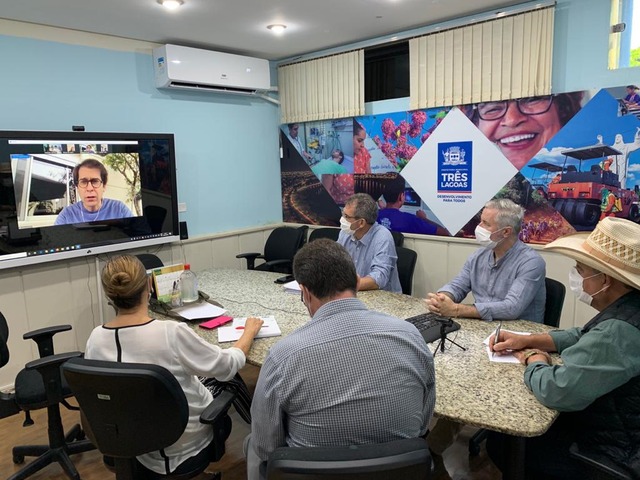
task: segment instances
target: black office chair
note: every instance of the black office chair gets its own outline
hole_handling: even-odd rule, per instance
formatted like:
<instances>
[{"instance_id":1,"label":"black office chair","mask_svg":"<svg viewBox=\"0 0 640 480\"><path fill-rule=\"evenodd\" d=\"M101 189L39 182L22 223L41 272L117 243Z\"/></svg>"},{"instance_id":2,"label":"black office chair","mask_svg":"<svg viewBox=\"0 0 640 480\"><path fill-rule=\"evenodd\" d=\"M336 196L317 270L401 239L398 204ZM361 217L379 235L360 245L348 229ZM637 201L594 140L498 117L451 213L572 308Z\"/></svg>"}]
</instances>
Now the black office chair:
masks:
<instances>
[{"instance_id":1,"label":"black office chair","mask_svg":"<svg viewBox=\"0 0 640 480\"><path fill-rule=\"evenodd\" d=\"M410 296L412 292L412 285L413 277L417 260L417 253L409 248L403 247L396 247L397 257L398 255L397 263L397 267L399 278L403 293Z\"/></svg>"},{"instance_id":2,"label":"black office chair","mask_svg":"<svg viewBox=\"0 0 640 480\"><path fill-rule=\"evenodd\" d=\"M326 227L317 228L310 231L308 241L311 242L320 238L327 238L334 241L337 241L340 232L340 228Z\"/></svg>"},{"instance_id":3,"label":"black office chair","mask_svg":"<svg viewBox=\"0 0 640 480\"><path fill-rule=\"evenodd\" d=\"M269 236L265 244L264 254L256 253L243 253L235 256L238 258L245 258L247 262L247 269L251 270L270 271L291 274L293 258L298 250L303 246L306 241L308 226L296 227L298 228L285 226L275 228ZM256 266L255 264L255 259L264 259L266 262Z\"/></svg>"},{"instance_id":4,"label":"black office chair","mask_svg":"<svg viewBox=\"0 0 640 480\"><path fill-rule=\"evenodd\" d=\"M559 325L563 307L563 304L566 292L566 287L560 282L551 278L545 277L545 289L546 293L545 306L545 310L543 322L546 325L557 328ZM480 429L469 439L469 455L474 456L478 455L480 451L480 444L487 438L488 432L486 429Z\"/></svg>"},{"instance_id":5,"label":"black office chair","mask_svg":"<svg viewBox=\"0 0 640 480\"><path fill-rule=\"evenodd\" d=\"M214 439L210 447L179 465L169 476L155 474L141 465L135 457L142 454L162 449L175 443L183 433L188 421L188 404L181 386L174 376L164 367L151 364L112 362L74 358L63 366L64 374L80 405L87 434L102 454L114 458L117 480L125 480L158 478L185 479L192 478L205 470L210 463L219 460L225 452L225 441L230 430L230 420L227 414L235 395L227 391L222 392L207 408L199 418L202 423L211 424L214 431Z\"/></svg>"},{"instance_id":6,"label":"black office chair","mask_svg":"<svg viewBox=\"0 0 640 480\"><path fill-rule=\"evenodd\" d=\"M135 255L141 262L144 266L146 270L151 270L163 267L164 265L161 259L154 254L145 253Z\"/></svg>"},{"instance_id":7,"label":"black office chair","mask_svg":"<svg viewBox=\"0 0 640 480\"><path fill-rule=\"evenodd\" d=\"M7 364L10 358L8 347L8 339L9 333L6 319L0 311L0 368ZM0 418L5 418L13 415L21 411L15 401L15 395L11 393L0 392Z\"/></svg>"},{"instance_id":8,"label":"black office chair","mask_svg":"<svg viewBox=\"0 0 640 480\"><path fill-rule=\"evenodd\" d=\"M47 408L49 445L26 445L13 447L12 454L14 464L22 464L27 456L39 457L8 478L12 480L19 480L27 478L53 462L58 462L70 479L79 479L79 475L68 455L84 452L95 448L85 437L80 425L76 425L65 435L60 413L60 403L64 404L67 408L77 410L77 407L70 406L65 399L73 395L68 386L62 379L60 365L70 358L81 355L80 351L54 355L52 338L56 333L71 330L70 324L40 329L24 334L23 338L36 340L41 358L27 363L24 369L19 372L15 381L15 394L2 394L2 416L15 413L19 410L25 411L25 420L22 426L28 426L34 423L29 414L31 410ZM5 317L0 314L0 344L0 354L3 358L2 362L8 361L9 352L6 343L9 335Z\"/></svg>"},{"instance_id":9,"label":"black office chair","mask_svg":"<svg viewBox=\"0 0 640 480\"><path fill-rule=\"evenodd\" d=\"M546 299L545 303L544 324L550 326L557 328L559 325L563 307L563 304L566 292L566 287L559 281L546 277L545 281Z\"/></svg>"},{"instance_id":10,"label":"black office chair","mask_svg":"<svg viewBox=\"0 0 640 480\"><path fill-rule=\"evenodd\" d=\"M403 233L395 231L390 230L390 234L391 233L396 247L402 247L404 243L404 237Z\"/></svg>"},{"instance_id":11,"label":"black office chair","mask_svg":"<svg viewBox=\"0 0 640 480\"><path fill-rule=\"evenodd\" d=\"M583 463L587 474L584 480L632 480L633 477L622 467L614 463L608 458L603 455L580 451L576 443L570 446L570 456Z\"/></svg>"},{"instance_id":12,"label":"black office chair","mask_svg":"<svg viewBox=\"0 0 640 480\"><path fill-rule=\"evenodd\" d=\"M281 447L275 450L269 457L267 467L267 480L319 480L323 479L338 480L387 480L393 478L405 480L427 480L431 478L431 459L426 440L419 438L413 438L378 444L351 446L296 448Z\"/></svg>"}]
</instances>

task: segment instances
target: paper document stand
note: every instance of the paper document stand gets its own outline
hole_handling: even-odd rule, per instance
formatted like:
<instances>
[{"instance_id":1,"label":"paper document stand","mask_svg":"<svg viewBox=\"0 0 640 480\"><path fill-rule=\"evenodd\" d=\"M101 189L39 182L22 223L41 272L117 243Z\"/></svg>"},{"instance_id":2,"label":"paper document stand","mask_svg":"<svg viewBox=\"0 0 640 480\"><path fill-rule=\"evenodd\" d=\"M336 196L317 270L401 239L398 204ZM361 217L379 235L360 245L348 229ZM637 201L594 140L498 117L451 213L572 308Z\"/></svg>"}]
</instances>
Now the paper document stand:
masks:
<instances>
[{"instance_id":1,"label":"paper document stand","mask_svg":"<svg viewBox=\"0 0 640 480\"><path fill-rule=\"evenodd\" d=\"M203 319L188 319L183 317L172 308L170 304L151 299L149 303L149 309L154 312L180 321L198 321ZM224 308L221 304L212 299L206 294L199 290L199 298L197 302L207 302L218 307ZM182 308L178 307L177 309ZM209 319L210 317L205 318Z\"/></svg>"}]
</instances>

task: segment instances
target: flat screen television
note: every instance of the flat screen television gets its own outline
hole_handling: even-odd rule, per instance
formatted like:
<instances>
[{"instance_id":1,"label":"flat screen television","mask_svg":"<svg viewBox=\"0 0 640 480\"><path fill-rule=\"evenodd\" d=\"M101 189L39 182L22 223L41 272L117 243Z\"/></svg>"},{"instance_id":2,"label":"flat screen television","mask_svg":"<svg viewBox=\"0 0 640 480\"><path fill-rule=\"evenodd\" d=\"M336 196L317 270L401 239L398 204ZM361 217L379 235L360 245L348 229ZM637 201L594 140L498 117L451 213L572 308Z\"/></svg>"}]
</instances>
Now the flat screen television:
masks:
<instances>
[{"instance_id":1,"label":"flat screen television","mask_svg":"<svg viewBox=\"0 0 640 480\"><path fill-rule=\"evenodd\" d=\"M171 134L66 132L0 131L0 269L172 242L179 239L174 141Z\"/></svg>"}]
</instances>

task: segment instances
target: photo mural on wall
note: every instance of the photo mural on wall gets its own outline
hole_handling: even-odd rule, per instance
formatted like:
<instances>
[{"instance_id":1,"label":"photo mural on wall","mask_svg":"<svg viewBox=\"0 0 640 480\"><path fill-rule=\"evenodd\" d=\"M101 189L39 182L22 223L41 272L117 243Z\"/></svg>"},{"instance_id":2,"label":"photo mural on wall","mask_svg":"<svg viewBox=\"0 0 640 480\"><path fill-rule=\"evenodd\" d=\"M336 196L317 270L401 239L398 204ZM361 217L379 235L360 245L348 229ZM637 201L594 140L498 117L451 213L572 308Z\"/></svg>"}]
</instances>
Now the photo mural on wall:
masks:
<instances>
[{"instance_id":1,"label":"photo mural on wall","mask_svg":"<svg viewBox=\"0 0 640 480\"><path fill-rule=\"evenodd\" d=\"M361 192L370 194L380 205L378 221L389 229L409 233L472 237L483 205L492 198L509 198L526 208L520 239L529 243L547 243L562 235L592 229L599 219L609 214L640 221L638 190L640 183L640 121L636 116L635 105L624 104L624 86L592 92L575 92L503 101L286 125L281 126L283 209L284 221L289 222L339 226L340 208L351 194Z\"/></svg>"}]
</instances>

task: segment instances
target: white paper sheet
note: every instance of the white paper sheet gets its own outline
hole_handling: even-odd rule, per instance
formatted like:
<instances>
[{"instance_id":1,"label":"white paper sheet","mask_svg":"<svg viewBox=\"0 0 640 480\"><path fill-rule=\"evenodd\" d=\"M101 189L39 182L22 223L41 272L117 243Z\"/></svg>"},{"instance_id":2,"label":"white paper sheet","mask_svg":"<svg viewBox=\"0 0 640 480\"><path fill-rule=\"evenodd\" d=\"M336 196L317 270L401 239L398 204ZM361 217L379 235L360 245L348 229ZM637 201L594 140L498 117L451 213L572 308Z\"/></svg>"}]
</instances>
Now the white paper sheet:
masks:
<instances>
[{"instance_id":1,"label":"white paper sheet","mask_svg":"<svg viewBox=\"0 0 640 480\"><path fill-rule=\"evenodd\" d=\"M302 292L300 286L296 280L292 281L284 284L283 286L286 292L291 293L298 293Z\"/></svg>"},{"instance_id":2,"label":"white paper sheet","mask_svg":"<svg viewBox=\"0 0 640 480\"><path fill-rule=\"evenodd\" d=\"M171 310L182 317L188 320L192 320L206 318L211 318L219 316L225 313L225 309L216 306L204 301L188 305Z\"/></svg>"}]
</instances>

